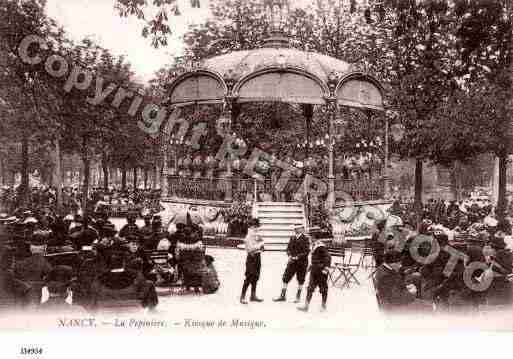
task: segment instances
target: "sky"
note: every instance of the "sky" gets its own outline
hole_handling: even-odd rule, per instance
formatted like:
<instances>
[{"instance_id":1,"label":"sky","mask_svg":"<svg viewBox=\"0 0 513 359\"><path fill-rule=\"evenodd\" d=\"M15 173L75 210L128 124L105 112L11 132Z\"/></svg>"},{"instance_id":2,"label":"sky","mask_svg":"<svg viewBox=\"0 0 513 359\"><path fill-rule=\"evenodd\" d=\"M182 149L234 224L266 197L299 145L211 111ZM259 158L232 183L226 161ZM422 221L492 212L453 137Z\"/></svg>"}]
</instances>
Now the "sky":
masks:
<instances>
[{"instance_id":1,"label":"sky","mask_svg":"<svg viewBox=\"0 0 513 359\"><path fill-rule=\"evenodd\" d=\"M106 48L116 55L125 55L136 75L136 80L146 82L152 78L154 73L171 62L175 57L183 53L183 44L181 40L189 25L204 22L208 15L208 6L203 6L208 1L202 0L202 5L203 9L190 9L190 0L178 0L183 15L169 20L174 34L170 39L167 47L156 49L152 47L150 38L143 38L141 34L143 25L136 17L123 18L119 17L117 12L114 8L114 0L47 0L47 14L63 26L73 40L79 41L85 37L93 37L101 46Z\"/></svg>"},{"instance_id":2,"label":"sky","mask_svg":"<svg viewBox=\"0 0 513 359\"><path fill-rule=\"evenodd\" d=\"M183 15L170 19L173 35L170 39L167 47L156 49L152 47L150 38L143 38L141 34L143 25L136 17L120 18L114 6L115 0L47 0L47 14L63 26L73 40L79 41L86 37L92 37L103 47L109 49L116 56L125 55L136 75L135 80L145 83L152 78L154 73L172 62L175 57L183 54L183 45L182 38L190 25L203 23L209 16L209 3L216 0L201 0L201 9L191 9L191 0L178 0L179 7ZM291 6L304 6L312 0L291 0Z\"/></svg>"}]
</instances>

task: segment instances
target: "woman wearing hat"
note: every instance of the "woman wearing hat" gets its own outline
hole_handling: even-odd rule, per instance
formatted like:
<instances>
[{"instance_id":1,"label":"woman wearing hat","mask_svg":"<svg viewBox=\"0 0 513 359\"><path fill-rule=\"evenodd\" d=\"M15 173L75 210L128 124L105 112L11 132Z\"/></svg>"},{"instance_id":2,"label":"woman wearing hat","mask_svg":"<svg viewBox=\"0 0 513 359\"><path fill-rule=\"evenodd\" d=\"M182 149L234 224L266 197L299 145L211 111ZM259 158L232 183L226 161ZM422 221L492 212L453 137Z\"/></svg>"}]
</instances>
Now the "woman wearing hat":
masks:
<instances>
[{"instance_id":1,"label":"woman wearing hat","mask_svg":"<svg viewBox=\"0 0 513 359\"><path fill-rule=\"evenodd\" d=\"M491 239L490 244L492 251L490 258L491 260L491 265L490 267L494 274L494 277L491 285L486 294L488 304L493 305L504 305L511 304L513 300L512 291L513 290L512 285L508 278L513 272L513 255L511 251L506 248L506 244L504 240L505 234L499 231Z\"/></svg>"},{"instance_id":2,"label":"woman wearing hat","mask_svg":"<svg viewBox=\"0 0 513 359\"><path fill-rule=\"evenodd\" d=\"M73 270L70 266L60 265L53 268L46 278L44 287L42 288L41 303L38 309L55 312L71 311L73 312L85 314L87 313L85 309L73 303L73 295L72 284L74 279Z\"/></svg>"},{"instance_id":3,"label":"woman wearing hat","mask_svg":"<svg viewBox=\"0 0 513 359\"><path fill-rule=\"evenodd\" d=\"M183 280L183 284L186 289L192 289L197 293L199 293L202 286L202 274L206 266L205 257L205 248L203 244L203 233L202 228L194 224L191 219L189 214L187 214L187 223L182 236L177 243L175 251L177 261Z\"/></svg>"},{"instance_id":4,"label":"woman wearing hat","mask_svg":"<svg viewBox=\"0 0 513 359\"><path fill-rule=\"evenodd\" d=\"M245 240L245 248L247 253L245 277L240 298L240 304L249 304L246 300L246 291L251 284L251 292L250 301L255 302L261 302L264 300L257 298L256 293L257 283L259 279L261 270L261 253L264 249L264 240L258 235L259 219L252 219L249 223L249 228Z\"/></svg>"}]
</instances>

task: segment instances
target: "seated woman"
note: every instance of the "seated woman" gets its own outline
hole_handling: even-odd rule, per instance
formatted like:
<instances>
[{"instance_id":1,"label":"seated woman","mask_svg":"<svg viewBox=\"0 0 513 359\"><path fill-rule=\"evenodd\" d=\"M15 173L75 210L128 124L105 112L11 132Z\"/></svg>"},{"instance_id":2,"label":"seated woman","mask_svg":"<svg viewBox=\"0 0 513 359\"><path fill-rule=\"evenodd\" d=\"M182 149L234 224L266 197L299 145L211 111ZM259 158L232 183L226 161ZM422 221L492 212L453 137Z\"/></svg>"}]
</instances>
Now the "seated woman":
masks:
<instances>
[{"instance_id":1,"label":"seated woman","mask_svg":"<svg viewBox=\"0 0 513 359\"><path fill-rule=\"evenodd\" d=\"M202 286L203 274L206 268L205 256L205 252L202 240L203 238L203 231L198 225L189 224L185 229L183 234L176 246L176 257L179 268L183 277L183 286L188 289L193 288L195 292L199 293Z\"/></svg>"},{"instance_id":2,"label":"seated woman","mask_svg":"<svg viewBox=\"0 0 513 359\"><path fill-rule=\"evenodd\" d=\"M17 306L26 306L30 301L31 286L27 283L15 278L13 270L14 258L14 253L7 248L1 247L0 250L1 254L0 255L0 301L5 301L9 302L13 301L13 304Z\"/></svg>"},{"instance_id":3,"label":"seated woman","mask_svg":"<svg viewBox=\"0 0 513 359\"><path fill-rule=\"evenodd\" d=\"M68 227L63 218L59 217L51 224L50 228L52 232L51 237L48 242L48 246L55 248L58 252L64 251L62 252L72 251L73 249L68 233Z\"/></svg>"},{"instance_id":4,"label":"seated woman","mask_svg":"<svg viewBox=\"0 0 513 359\"><path fill-rule=\"evenodd\" d=\"M490 260L491 260L491 269L494 275L493 280L486 293L486 300L489 305L510 305L513 303L512 284L509 280L509 276L513 273L513 254L508 248L507 250L503 232L497 232L491 240L490 244L493 250Z\"/></svg>"},{"instance_id":5,"label":"seated woman","mask_svg":"<svg viewBox=\"0 0 513 359\"><path fill-rule=\"evenodd\" d=\"M46 249L46 237L38 235L33 235L30 244L30 251L31 255L29 257L16 261L14 268L14 275L16 279L23 282L32 287L31 296L32 303L40 303L40 297L42 285L44 280L51 270L52 266L45 257Z\"/></svg>"},{"instance_id":6,"label":"seated woman","mask_svg":"<svg viewBox=\"0 0 513 359\"><path fill-rule=\"evenodd\" d=\"M158 297L154 286L152 282L145 279L142 274L126 268L123 256L117 255L113 255L111 259L110 268L109 272L105 273L98 278L93 284L92 290L93 294L93 305L96 307L100 306L103 301L123 301L138 300L144 308L154 309L158 303Z\"/></svg>"},{"instance_id":7,"label":"seated woman","mask_svg":"<svg viewBox=\"0 0 513 359\"><path fill-rule=\"evenodd\" d=\"M71 312L79 314L87 314L86 310L73 302L73 269L68 266L55 266L46 278L44 287L42 288L41 305L37 308L42 311L59 312Z\"/></svg>"},{"instance_id":8,"label":"seated woman","mask_svg":"<svg viewBox=\"0 0 513 359\"><path fill-rule=\"evenodd\" d=\"M432 303L420 301L417 297L417 289L415 285L407 282L406 278L401 271L401 262L402 258L400 253L390 252L385 255L383 264L377 269L374 278L375 288L383 310L397 312L408 310L424 310L432 310Z\"/></svg>"}]
</instances>

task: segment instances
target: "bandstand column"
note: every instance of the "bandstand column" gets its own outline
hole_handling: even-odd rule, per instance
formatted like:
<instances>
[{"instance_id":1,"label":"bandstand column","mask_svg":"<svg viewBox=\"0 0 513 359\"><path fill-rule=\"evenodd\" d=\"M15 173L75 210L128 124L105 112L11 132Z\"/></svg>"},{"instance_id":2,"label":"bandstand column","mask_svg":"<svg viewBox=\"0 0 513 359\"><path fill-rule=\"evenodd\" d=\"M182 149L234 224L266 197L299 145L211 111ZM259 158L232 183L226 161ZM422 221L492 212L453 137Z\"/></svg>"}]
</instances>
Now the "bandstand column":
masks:
<instances>
[{"instance_id":1,"label":"bandstand column","mask_svg":"<svg viewBox=\"0 0 513 359\"><path fill-rule=\"evenodd\" d=\"M226 114L229 118L229 122L226 127L225 136L231 136L236 125L237 119L239 115L240 111L240 107L237 103L237 98L233 94L233 89L236 83L236 79L233 70L231 70L225 75L224 79L227 89L227 93L225 99L225 108ZM233 179L232 158L228 158L227 161L226 191L225 196L225 202L233 202L233 187L234 182Z\"/></svg>"},{"instance_id":2,"label":"bandstand column","mask_svg":"<svg viewBox=\"0 0 513 359\"><path fill-rule=\"evenodd\" d=\"M389 125L390 125L388 117L384 116L386 117L385 122L386 120L385 127L385 151L384 166L383 177L384 195L385 199L389 199L390 197L389 175L388 173L389 165L389 134L390 136Z\"/></svg>"},{"instance_id":3,"label":"bandstand column","mask_svg":"<svg viewBox=\"0 0 513 359\"><path fill-rule=\"evenodd\" d=\"M240 112L240 108L236 101L234 97L228 97L226 101L226 111L228 116L230 120L227 126L226 131L226 136L231 136L235 127L236 122ZM232 164L233 158L230 157L226 159L227 161L226 170L227 168L226 183L225 202L233 202L234 180Z\"/></svg>"},{"instance_id":4,"label":"bandstand column","mask_svg":"<svg viewBox=\"0 0 513 359\"><path fill-rule=\"evenodd\" d=\"M162 164L162 171L160 174L160 179L161 185L160 183L161 191L161 195L164 199L165 198L169 196L170 180L170 174L168 168L168 157L169 155L168 150L166 150L162 159L163 163ZM157 171L159 171L158 165L157 167Z\"/></svg>"},{"instance_id":5,"label":"bandstand column","mask_svg":"<svg viewBox=\"0 0 513 359\"><path fill-rule=\"evenodd\" d=\"M334 208L336 198L335 195L335 180L334 159L334 155L335 137L334 139L335 127L334 129L338 109L336 97L328 100L327 104L328 108L329 117L328 136L329 134L328 153L329 158L328 175L328 207L330 211Z\"/></svg>"},{"instance_id":6,"label":"bandstand column","mask_svg":"<svg viewBox=\"0 0 513 359\"><path fill-rule=\"evenodd\" d=\"M314 106L310 104L303 104L303 110L305 118L305 126L306 148L305 155L306 155L304 168L305 172L305 177L308 173L308 165L310 162L310 141L311 123L313 118ZM310 195L308 185L304 180L305 205L307 226L310 226L310 214L311 210Z\"/></svg>"}]
</instances>

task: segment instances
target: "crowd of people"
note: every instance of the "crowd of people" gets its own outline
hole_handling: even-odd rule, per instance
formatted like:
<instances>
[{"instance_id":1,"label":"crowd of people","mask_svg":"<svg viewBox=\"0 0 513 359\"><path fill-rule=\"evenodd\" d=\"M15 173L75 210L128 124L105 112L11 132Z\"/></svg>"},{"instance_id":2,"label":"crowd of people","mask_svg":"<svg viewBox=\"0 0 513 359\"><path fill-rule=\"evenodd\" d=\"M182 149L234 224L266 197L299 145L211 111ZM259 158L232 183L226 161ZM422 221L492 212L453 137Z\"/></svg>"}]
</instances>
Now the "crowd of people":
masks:
<instances>
[{"instance_id":1,"label":"crowd of people","mask_svg":"<svg viewBox=\"0 0 513 359\"><path fill-rule=\"evenodd\" d=\"M145 209L153 210L155 212L159 212L159 201L161 197L161 191L150 189L134 189L130 187L124 190L113 188L106 190L102 188L94 188L88 192L86 208L83 208L83 192L79 189L75 187L64 187L62 191L62 206L61 211L64 213L75 213L79 211L97 212L101 210L110 214L120 215L125 215L129 209L137 208L141 211ZM9 213L16 213L19 209L37 211L43 208L48 208L54 211L57 211L57 192L55 188L50 186L45 186L33 187L27 194L27 198L22 200L18 188L6 186L0 189L0 212Z\"/></svg>"},{"instance_id":2,"label":"crowd of people","mask_svg":"<svg viewBox=\"0 0 513 359\"><path fill-rule=\"evenodd\" d=\"M188 215L184 223L177 223L172 234L164 227L161 217L148 211L143 214L144 226L140 227L136 222L140 211L130 211L127 216L127 223L119 232L110 220L107 212L100 211L91 216L73 215L59 216L47 209L34 212L26 211L12 216L0 215L0 300L6 300L14 306L44 308L43 304L50 301L53 309L57 307L68 308L72 305L94 310L117 302L132 301L145 308L153 309L158 305L159 289L180 288L179 293L214 293L220 285L213 263L214 258L206 254L202 230Z\"/></svg>"},{"instance_id":3,"label":"crowd of people","mask_svg":"<svg viewBox=\"0 0 513 359\"><path fill-rule=\"evenodd\" d=\"M213 264L214 258L206 254L202 228L187 215L185 219L170 226L164 225L154 206L142 204L158 200L158 193L151 191L128 192L95 190L91 192L90 216L82 216L78 191L66 188L74 215L59 216L54 210L55 192L50 187L31 192L32 208L5 205L15 193L6 188L2 195L4 209L11 209L10 215L0 215L0 299L7 298L17 306L60 307L80 306L87 308L100 308L104 302L133 299L142 307L152 309L158 305L160 289L175 287L189 293L214 293L221 285ZM422 207L421 215L411 206L395 200L386 219L374 218L373 234L364 247L372 249L376 269L372 276L378 302L385 310L432 310L436 308L479 308L483 305L513 305L513 254L511 250L512 227L510 217L496 219L492 205L486 201L447 202L440 200L431 200ZM325 241L326 236L317 237L300 224L290 239L286 252L288 259L282 278L282 290L274 302L286 302L288 285L295 277L298 285L294 303L301 303L303 287L308 279L302 312L308 310L314 291L319 288L323 310L327 309L328 283L331 268L330 243ZM246 292L250 289L249 301L258 303L262 301L257 295L257 285L260 278L261 256L266 246L260 235L258 219L251 219L248 232L244 240L247 256L240 302L247 305ZM125 199L130 209L126 215L127 224L118 231L111 221L112 206ZM138 217L144 220L144 226L137 225Z\"/></svg>"},{"instance_id":4,"label":"crowd of people","mask_svg":"<svg viewBox=\"0 0 513 359\"><path fill-rule=\"evenodd\" d=\"M510 247L512 231L510 218L496 219L492 207L487 204L481 206L469 201L467 205L451 202L447 205L441 201L431 201L424 208L420 224L411 221L407 211L402 211L397 202L391 209L392 215L385 219L376 221L376 228L369 245L374 249L374 256L377 268L373 278L378 300L383 308L389 310L410 310L421 309L430 311L434 308L456 310L478 309L485 305L499 307L513 304L513 289L511 281L513 273L513 254Z\"/></svg>"}]
</instances>

